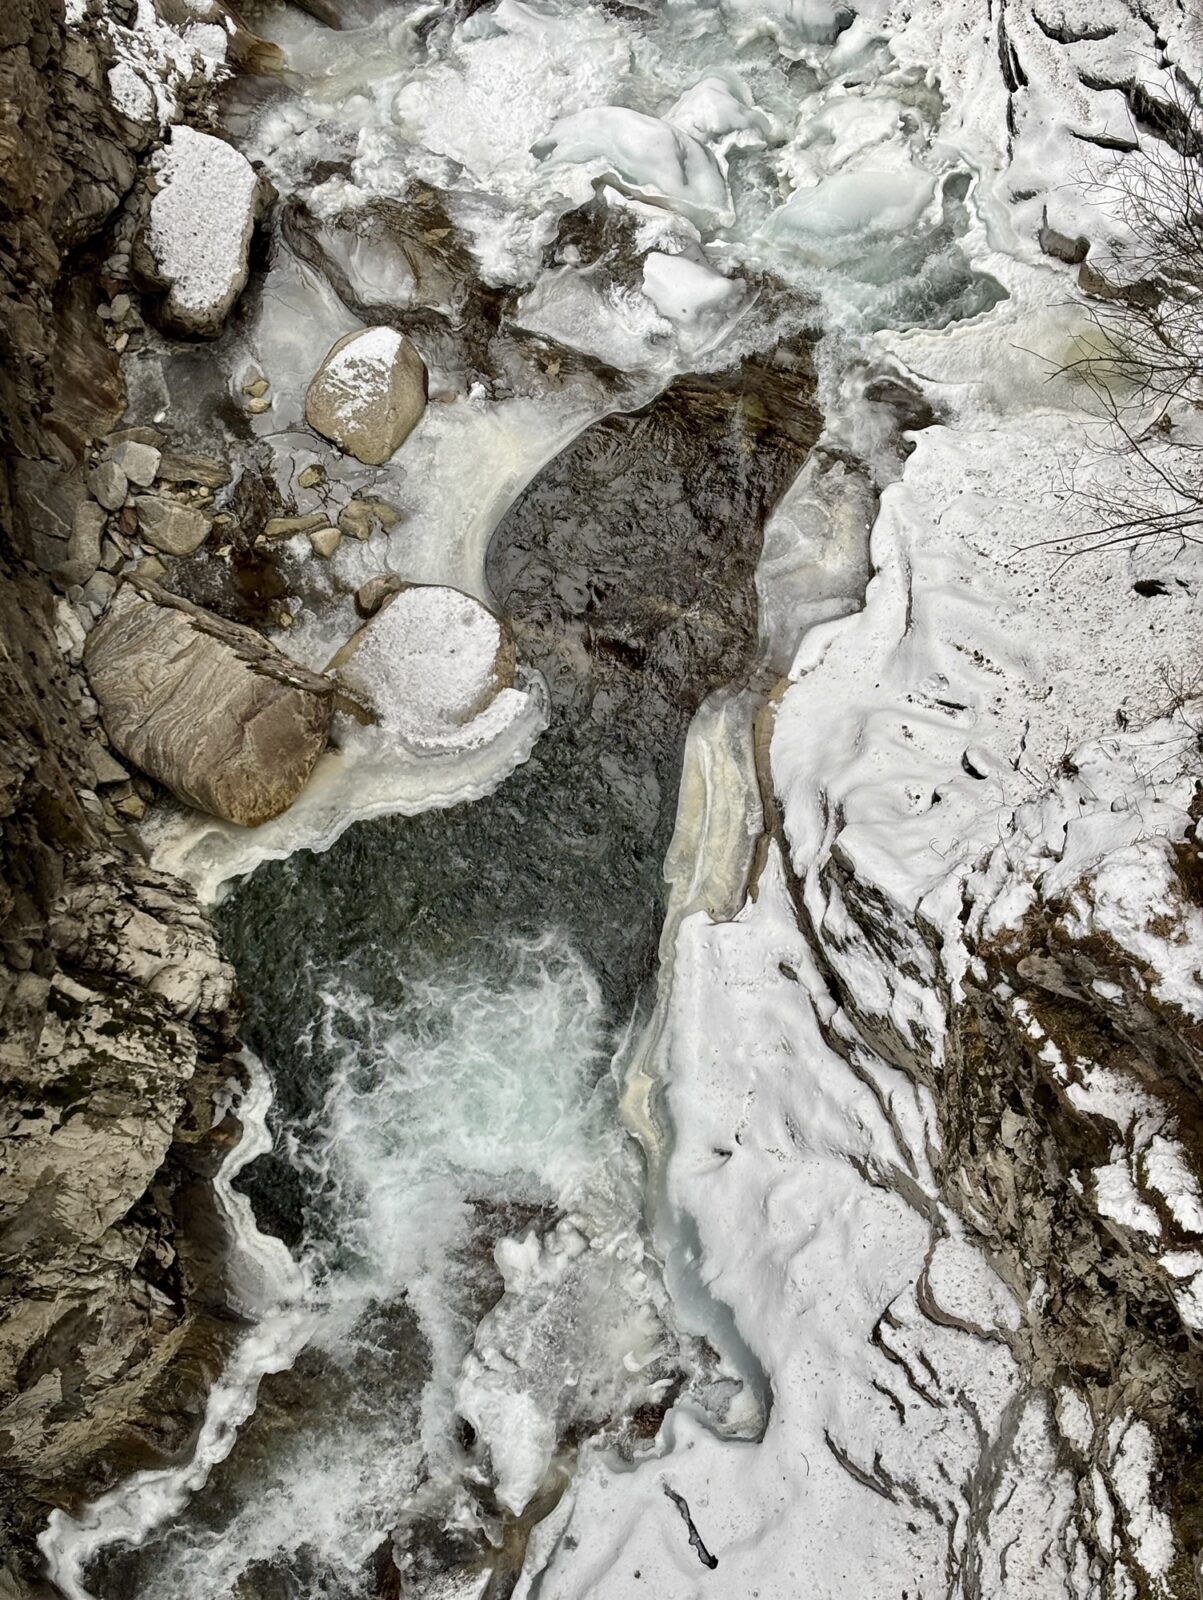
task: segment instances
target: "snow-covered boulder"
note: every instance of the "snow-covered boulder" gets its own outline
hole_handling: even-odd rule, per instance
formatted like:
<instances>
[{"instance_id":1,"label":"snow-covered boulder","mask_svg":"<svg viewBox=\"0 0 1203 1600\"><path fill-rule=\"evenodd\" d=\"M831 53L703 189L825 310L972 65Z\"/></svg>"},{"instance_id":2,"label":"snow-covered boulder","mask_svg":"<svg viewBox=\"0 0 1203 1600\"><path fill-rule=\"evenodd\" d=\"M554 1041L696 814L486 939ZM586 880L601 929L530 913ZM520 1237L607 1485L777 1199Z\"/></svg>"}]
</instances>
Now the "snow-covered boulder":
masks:
<instances>
[{"instance_id":1,"label":"snow-covered boulder","mask_svg":"<svg viewBox=\"0 0 1203 1600\"><path fill-rule=\"evenodd\" d=\"M418 753L449 751L483 743L512 713L515 652L509 630L481 602L453 588L433 585L403 585L338 652L330 664L346 694L375 718L383 731Z\"/></svg>"},{"instance_id":2,"label":"snow-covered boulder","mask_svg":"<svg viewBox=\"0 0 1203 1600\"><path fill-rule=\"evenodd\" d=\"M377 326L350 333L334 343L310 384L305 399L305 415L310 426L367 465L380 465L389 459L421 419L426 403L426 371L420 355L408 339L389 327Z\"/></svg>"},{"instance_id":3,"label":"snow-covered boulder","mask_svg":"<svg viewBox=\"0 0 1203 1600\"><path fill-rule=\"evenodd\" d=\"M243 826L255 826L283 812L302 789L326 744L332 712L333 683L290 660L251 629L229 623L147 582L126 579L105 616L89 636L83 660L111 745L124 757L171 790L180 800L209 814Z\"/></svg>"},{"instance_id":4,"label":"snow-covered boulder","mask_svg":"<svg viewBox=\"0 0 1203 1600\"><path fill-rule=\"evenodd\" d=\"M157 314L171 332L202 337L216 337L248 279L250 241L256 223L273 192L240 152L222 140L184 125L173 128L169 144L157 154L152 169L158 182L137 247L136 266L147 285L165 292Z\"/></svg>"}]
</instances>

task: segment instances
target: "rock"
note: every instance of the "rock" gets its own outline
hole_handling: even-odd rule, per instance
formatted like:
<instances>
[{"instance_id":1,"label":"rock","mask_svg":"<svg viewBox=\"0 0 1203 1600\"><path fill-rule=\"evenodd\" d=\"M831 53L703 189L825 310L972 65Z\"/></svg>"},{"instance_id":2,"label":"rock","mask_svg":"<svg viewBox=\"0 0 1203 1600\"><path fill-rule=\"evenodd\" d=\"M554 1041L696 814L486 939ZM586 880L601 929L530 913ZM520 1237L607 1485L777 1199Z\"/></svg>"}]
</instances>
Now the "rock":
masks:
<instances>
[{"instance_id":1,"label":"rock","mask_svg":"<svg viewBox=\"0 0 1203 1600\"><path fill-rule=\"evenodd\" d=\"M116 572L122 564L123 558L120 548L112 538L103 538L101 545L101 565L106 571Z\"/></svg>"},{"instance_id":2,"label":"rock","mask_svg":"<svg viewBox=\"0 0 1203 1600\"><path fill-rule=\"evenodd\" d=\"M103 461L88 474L87 483L89 491L95 500L107 511L118 511L124 503L128 488L128 480L122 468L113 460Z\"/></svg>"},{"instance_id":3,"label":"rock","mask_svg":"<svg viewBox=\"0 0 1203 1600\"><path fill-rule=\"evenodd\" d=\"M384 573L367 580L355 593L354 601L357 612L366 619L373 617L380 609L386 600L398 592L402 585L402 580L393 573Z\"/></svg>"},{"instance_id":4,"label":"rock","mask_svg":"<svg viewBox=\"0 0 1203 1600\"><path fill-rule=\"evenodd\" d=\"M71 536L67 544L67 559L58 570L56 576L65 583L82 585L90 578L100 564L101 541L105 524L105 512L95 502L85 501L76 509Z\"/></svg>"},{"instance_id":5,"label":"rock","mask_svg":"<svg viewBox=\"0 0 1203 1600\"><path fill-rule=\"evenodd\" d=\"M208 518L200 511L163 496L141 495L134 498L141 540L157 550L175 556L187 555L196 550L207 538L210 526Z\"/></svg>"},{"instance_id":6,"label":"rock","mask_svg":"<svg viewBox=\"0 0 1203 1600\"><path fill-rule=\"evenodd\" d=\"M91 607L103 610L108 605L117 589L117 580L109 571L97 570L84 586L83 600Z\"/></svg>"},{"instance_id":7,"label":"rock","mask_svg":"<svg viewBox=\"0 0 1203 1600\"><path fill-rule=\"evenodd\" d=\"M217 489L230 481L231 475L230 469L218 459L197 453L185 451L164 451L159 463L157 475L165 482L197 485L211 489Z\"/></svg>"},{"instance_id":8,"label":"rock","mask_svg":"<svg viewBox=\"0 0 1203 1600\"><path fill-rule=\"evenodd\" d=\"M146 488L151 485L159 471L161 460L161 453L155 446L146 442L133 439L126 439L110 446L106 457L122 471L131 484Z\"/></svg>"},{"instance_id":9,"label":"rock","mask_svg":"<svg viewBox=\"0 0 1203 1600\"><path fill-rule=\"evenodd\" d=\"M331 558L341 544L341 535L338 528L327 526L313 531L309 535L309 540L315 554L325 559Z\"/></svg>"},{"instance_id":10,"label":"rock","mask_svg":"<svg viewBox=\"0 0 1203 1600\"><path fill-rule=\"evenodd\" d=\"M288 538L301 533L310 533L329 524L325 513L319 512L298 516L271 517L265 524L262 535L265 539L274 540Z\"/></svg>"},{"instance_id":11,"label":"rock","mask_svg":"<svg viewBox=\"0 0 1203 1600\"><path fill-rule=\"evenodd\" d=\"M131 579L122 586L102 622L91 632L85 652L85 665L109 741L118 752L191 806L238 825L255 826L281 813L301 791L327 742L334 683L297 665L249 628L229 623L145 581Z\"/></svg>"},{"instance_id":12,"label":"rock","mask_svg":"<svg viewBox=\"0 0 1203 1600\"><path fill-rule=\"evenodd\" d=\"M375 519L368 504L362 501L352 500L338 515L338 525L344 533L359 540L366 540L370 537Z\"/></svg>"},{"instance_id":13,"label":"rock","mask_svg":"<svg viewBox=\"0 0 1203 1600\"><path fill-rule=\"evenodd\" d=\"M426 372L422 359L410 341L392 329L378 325L345 336L334 344L308 387L304 410L310 426L365 464L378 465L388 460L420 420L426 401Z\"/></svg>"},{"instance_id":14,"label":"rock","mask_svg":"<svg viewBox=\"0 0 1203 1600\"><path fill-rule=\"evenodd\" d=\"M90 748L89 754L95 782L98 787L129 781L129 772L112 754L108 747L95 740Z\"/></svg>"},{"instance_id":15,"label":"rock","mask_svg":"<svg viewBox=\"0 0 1203 1600\"><path fill-rule=\"evenodd\" d=\"M168 291L158 313L166 328L177 333L215 338L248 279L249 247L254 226L271 192L241 153L222 140L183 125L172 129L170 144L155 158L154 170L161 186L151 201L146 226L136 248L135 263L151 283Z\"/></svg>"},{"instance_id":16,"label":"rock","mask_svg":"<svg viewBox=\"0 0 1203 1600\"><path fill-rule=\"evenodd\" d=\"M508 628L479 601L451 587L407 584L398 580L395 593L380 604L377 614L348 640L329 664L347 695L411 749L430 753L458 748L465 742L465 730L514 679L515 650Z\"/></svg>"},{"instance_id":17,"label":"rock","mask_svg":"<svg viewBox=\"0 0 1203 1600\"><path fill-rule=\"evenodd\" d=\"M1086 260L1090 247L1090 241L1084 236L1069 237L1048 225L1046 208L1037 236L1038 243L1042 252L1069 265L1078 265Z\"/></svg>"},{"instance_id":18,"label":"rock","mask_svg":"<svg viewBox=\"0 0 1203 1600\"><path fill-rule=\"evenodd\" d=\"M338 515L338 522L341 530L346 534L361 540L369 539L376 523L388 530L400 520L400 512L386 501L359 499L351 500Z\"/></svg>"},{"instance_id":19,"label":"rock","mask_svg":"<svg viewBox=\"0 0 1203 1600\"><path fill-rule=\"evenodd\" d=\"M119 293L112 301L109 307L111 318L116 321L122 320L129 312L131 308L131 301L129 295L125 293Z\"/></svg>"},{"instance_id":20,"label":"rock","mask_svg":"<svg viewBox=\"0 0 1203 1600\"><path fill-rule=\"evenodd\" d=\"M325 477L324 469L318 464L311 464L300 473L297 481L299 486L306 489L314 487L323 481Z\"/></svg>"},{"instance_id":21,"label":"rock","mask_svg":"<svg viewBox=\"0 0 1203 1600\"><path fill-rule=\"evenodd\" d=\"M145 581L158 582L167 572L166 564L155 555L143 556L137 563L134 570L136 575Z\"/></svg>"}]
</instances>

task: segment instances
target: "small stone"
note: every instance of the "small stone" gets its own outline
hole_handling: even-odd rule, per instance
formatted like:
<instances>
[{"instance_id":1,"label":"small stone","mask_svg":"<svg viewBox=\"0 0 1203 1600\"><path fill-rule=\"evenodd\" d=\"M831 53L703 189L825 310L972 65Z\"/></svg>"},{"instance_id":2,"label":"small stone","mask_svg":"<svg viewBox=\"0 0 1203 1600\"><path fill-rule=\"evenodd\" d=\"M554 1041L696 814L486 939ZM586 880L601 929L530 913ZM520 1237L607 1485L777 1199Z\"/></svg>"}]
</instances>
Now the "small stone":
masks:
<instances>
[{"instance_id":1,"label":"small stone","mask_svg":"<svg viewBox=\"0 0 1203 1600\"><path fill-rule=\"evenodd\" d=\"M267 394L270 386L269 381L261 376L251 382L243 385L243 392L257 399Z\"/></svg>"},{"instance_id":2,"label":"small stone","mask_svg":"<svg viewBox=\"0 0 1203 1600\"><path fill-rule=\"evenodd\" d=\"M306 489L314 487L325 480L325 472L322 466L318 464L311 464L299 474L297 482L300 487Z\"/></svg>"},{"instance_id":3,"label":"small stone","mask_svg":"<svg viewBox=\"0 0 1203 1600\"><path fill-rule=\"evenodd\" d=\"M291 612L286 609L282 609L278 614L277 620L280 627L287 629L291 627L294 622L294 618Z\"/></svg>"},{"instance_id":4,"label":"small stone","mask_svg":"<svg viewBox=\"0 0 1203 1600\"><path fill-rule=\"evenodd\" d=\"M217 458L193 452L168 450L163 452L157 474L163 481L174 483L196 484L211 489L216 489L229 482L231 475L229 468Z\"/></svg>"},{"instance_id":5,"label":"small stone","mask_svg":"<svg viewBox=\"0 0 1203 1600\"><path fill-rule=\"evenodd\" d=\"M115 341L113 347L118 354L123 353L129 344L129 336L128 332L122 332Z\"/></svg>"},{"instance_id":6,"label":"small stone","mask_svg":"<svg viewBox=\"0 0 1203 1600\"><path fill-rule=\"evenodd\" d=\"M121 468L130 483L142 487L150 487L157 475L161 459L161 452L153 446L132 440L127 440L110 447L107 457Z\"/></svg>"},{"instance_id":7,"label":"small stone","mask_svg":"<svg viewBox=\"0 0 1203 1600\"><path fill-rule=\"evenodd\" d=\"M252 415L259 415L263 414L269 410L271 406L270 398L262 397L252 399L247 402L246 411Z\"/></svg>"},{"instance_id":8,"label":"small stone","mask_svg":"<svg viewBox=\"0 0 1203 1600\"><path fill-rule=\"evenodd\" d=\"M366 581L355 593L354 602L358 614L366 619L374 616L388 598L399 590L403 581L394 573L382 573Z\"/></svg>"},{"instance_id":9,"label":"small stone","mask_svg":"<svg viewBox=\"0 0 1203 1600\"><path fill-rule=\"evenodd\" d=\"M107 304L100 304L97 308L97 316L101 321L106 322L110 320L112 315L110 308Z\"/></svg>"},{"instance_id":10,"label":"small stone","mask_svg":"<svg viewBox=\"0 0 1203 1600\"><path fill-rule=\"evenodd\" d=\"M113 460L103 461L88 473L87 482L90 493L106 511L118 511L124 503L128 489L128 481L122 468Z\"/></svg>"},{"instance_id":11,"label":"small stone","mask_svg":"<svg viewBox=\"0 0 1203 1600\"><path fill-rule=\"evenodd\" d=\"M143 542L164 553L175 556L189 555L203 544L209 533L210 523L203 513L164 496L142 495L135 498L139 529Z\"/></svg>"},{"instance_id":12,"label":"small stone","mask_svg":"<svg viewBox=\"0 0 1203 1600\"><path fill-rule=\"evenodd\" d=\"M125 293L120 293L111 301L110 308L111 317L115 320L121 320L130 312L131 302L129 295Z\"/></svg>"},{"instance_id":13,"label":"small stone","mask_svg":"<svg viewBox=\"0 0 1203 1600\"><path fill-rule=\"evenodd\" d=\"M328 526L313 531L309 535L309 541L316 555L328 560L337 550L341 542L341 535L338 528Z\"/></svg>"},{"instance_id":14,"label":"small stone","mask_svg":"<svg viewBox=\"0 0 1203 1600\"><path fill-rule=\"evenodd\" d=\"M92 744L89 755L97 786L128 782L130 776L128 771L112 754L106 746L97 741Z\"/></svg>"},{"instance_id":15,"label":"small stone","mask_svg":"<svg viewBox=\"0 0 1203 1600\"><path fill-rule=\"evenodd\" d=\"M105 571L113 573L119 570L124 558L120 549L113 539L107 537L102 540L100 565Z\"/></svg>"},{"instance_id":16,"label":"small stone","mask_svg":"<svg viewBox=\"0 0 1203 1600\"><path fill-rule=\"evenodd\" d=\"M364 501L352 500L338 515L338 525L345 534L360 540L367 540L371 535L374 518L370 505Z\"/></svg>"},{"instance_id":17,"label":"small stone","mask_svg":"<svg viewBox=\"0 0 1203 1600\"><path fill-rule=\"evenodd\" d=\"M116 802L114 809L122 816L135 821L140 821L145 817L147 810L147 804L136 794L131 794Z\"/></svg>"},{"instance_id":18,"label":"small stone","mask_svg":"<svg viewBox=\"0 0 1203 1600\"><path fill-rule=\"evenodd\" d=\"M303 515L270 518L264 526L262 537L268 540L272 540L288 538L300 533L309 533L328 524L328 519L325 513L320 512Z\"/></svg>"},{"instance_id":19,"label":"small stone","mask_svg":"<svg viewBox=\"0 0 1203 1600\"><path fill-rule=\"evenodd\" d=\"M136 564L134 570L138 577L154 582L159 582L167 572L167 568L164 562L154 555L149 555L141 558Z\"/></svg>"},{"instance_id":20,"label":"small stone","mask_svg":"<svg viewBox=\"0 0 1203 1600\"><path fill-rule=\"evenodd\" d=\"M74 605L73 610L86 636L95 624L95 618L91 610L84 602L80 601Z\"/></svg>"},{"instance_id":21,"label":"small stone","mask_svg":"<svg viewBox=\"0 0 1203 1600\"><path fill-rule=\"evenodd\" d=\"M85 602L94 609L98 608L102 611L108 605L117 587L117 579L107 571L101 570L94 573L84 586L83 597Z\"/></svg>"}]
</instances>

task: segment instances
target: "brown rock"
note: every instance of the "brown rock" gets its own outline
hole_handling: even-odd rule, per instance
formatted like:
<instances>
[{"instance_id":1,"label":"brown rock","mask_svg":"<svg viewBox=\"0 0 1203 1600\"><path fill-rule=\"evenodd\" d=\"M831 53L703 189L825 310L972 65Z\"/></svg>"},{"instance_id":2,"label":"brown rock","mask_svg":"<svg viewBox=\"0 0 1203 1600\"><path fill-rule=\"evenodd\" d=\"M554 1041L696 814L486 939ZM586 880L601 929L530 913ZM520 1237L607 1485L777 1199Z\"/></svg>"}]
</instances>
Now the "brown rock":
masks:
<instances>
[{"instance_id":1,"label":"brown rock","mask_svg":"<svg viewBox=\"0 0 1203 1600\"><path fill-rule=\"evenodd\" d=\"M426 372L421 357L410 341L389 327L379 326L359 330L336 341L306 391L305 416L311 427L366 464L380 465L389 459L420 420L426 404Z\"/></svg>"},{"instance_id":2,"label":"brown rock","mask_svg":"<svg viewBox=\"0 0 1203 1600\"><path fill-rule=\"evenodd\" d=\"M118 593L105 617L89 637L84 663L113 748L190 805L238 825L255 826L283 812L305 784L327 741L334 684L291 661L251 629L229 623L143 580L130 579Z\"/></svg>"}]
</instances>

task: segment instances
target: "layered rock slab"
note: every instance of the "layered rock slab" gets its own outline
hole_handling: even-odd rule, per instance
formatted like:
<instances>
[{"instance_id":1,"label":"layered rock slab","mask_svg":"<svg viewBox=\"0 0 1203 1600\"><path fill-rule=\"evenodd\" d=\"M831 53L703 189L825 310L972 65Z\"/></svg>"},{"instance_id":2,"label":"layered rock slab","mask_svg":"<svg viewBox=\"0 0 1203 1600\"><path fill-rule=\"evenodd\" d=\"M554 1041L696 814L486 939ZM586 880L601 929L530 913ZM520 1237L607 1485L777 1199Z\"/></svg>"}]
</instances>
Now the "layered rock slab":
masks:
<instances>
[{"instance_id":1,"label":"layered rock slab","mask_svg":"<svg viewBox=\"0 0 1203 1600\"><path fill-rule=\"evenodd\" d=\"M253 827L281 813L301 791L327 742L332 710L333 683L291 661L254 631L216 617L144 580L128 579L102 622L89 637L84 661L110 741L119 752L189 805L235 824Z\"/></svg>"}]
</instances>

